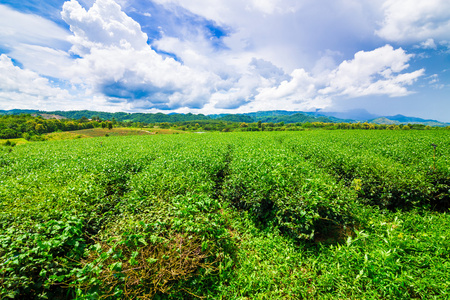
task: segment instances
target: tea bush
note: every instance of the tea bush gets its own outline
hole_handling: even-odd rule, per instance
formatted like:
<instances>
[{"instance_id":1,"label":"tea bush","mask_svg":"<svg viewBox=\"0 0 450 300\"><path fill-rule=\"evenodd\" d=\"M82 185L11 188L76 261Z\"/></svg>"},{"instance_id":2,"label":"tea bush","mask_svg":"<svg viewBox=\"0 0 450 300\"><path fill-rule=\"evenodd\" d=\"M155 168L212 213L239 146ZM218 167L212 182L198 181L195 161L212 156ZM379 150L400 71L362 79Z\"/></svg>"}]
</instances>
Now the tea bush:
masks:
<instances>
[{"instance_id":1,"label":"tea bush","mask_svg":"<svg viewBox=\"0 0 450 300\"><path fill-rule=\"evenodd\" d=\"M449 216L449 138L446 130L412 131L323 131L192 134L169 136L158 135L116 137L37 142L0 148L0 297L16 299L134 299L138 298L173 299L203 298L216 299L322 299L349 298L406 299L415 298L448 299L450 273ZM438 145L435 153L431 144Z\"/></svg>"}]
</instances>

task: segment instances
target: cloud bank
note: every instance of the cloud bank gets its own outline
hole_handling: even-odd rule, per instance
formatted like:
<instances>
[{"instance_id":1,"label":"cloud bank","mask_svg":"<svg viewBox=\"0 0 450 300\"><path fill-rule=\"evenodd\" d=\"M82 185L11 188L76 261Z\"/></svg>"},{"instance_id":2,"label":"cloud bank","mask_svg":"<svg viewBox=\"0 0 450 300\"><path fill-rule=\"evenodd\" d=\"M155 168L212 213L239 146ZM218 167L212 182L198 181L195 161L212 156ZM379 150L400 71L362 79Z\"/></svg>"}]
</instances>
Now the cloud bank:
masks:
<instances>
[{"instance_id":1,"label":"cloud bank","mask_svg":"<svg viewBox=\"0 0 450 300\"><path fill-rule=\"evenodd\" d=\"M3 54L0 57L0 101L2 104L2 108L7 109L21 108L24 109L29 108L31 103L39 107L50 110L56 105L57 106L61 105L61 101L66 101L63 103L68 104L72 99L71 95L65 90L58 87L54 87L48 79L43 77L32 71L28 70L24 70L14 65L11 59Z\"/></svg>"},{"instance_id":2,"label":"cloud bank","mask_svg":"<svg viewBox=\"0 0 450 300\"><path fill-rule=\"evenodd\" d=\"M343 60L339 51L325 50L314 65L301 66L302 52L298 56L289 49L287 41L294 31L287 31L284 22L294 26L299 14L314 11L318 6L305 1L281 0L247 1L249 2L216 0L207 3L203 1L155 0L169 11L178 11L176 7L181 7L190 13L209 20L199 24L216 27L190 31L185 35L170 35L161 27L158 38L148 36L140 23L130 17L115 0L96 0L91 7L84 7L76 0L64 2L61 13L62 20L69 25L70 33L48 21L14 11L18 19L42 22L35 37L28 36L12 41L12 33L1 33L12 46L8 55L1 55L1 67L15 75L0 75L0 86L3 98L2 105L12 107L16 100L23 107L37 103L61 109L73 108L73 95L91 103L85 104L109 110L152 111L163 110L184 112L189 111L210 113L277 109L306 110L330 107L336 99L355 98L376 95L395 97L407 96L414 92L409 88L426 73L423 68L407 72L414 56L403 49L386 44L367 50L359 51ZM419 12L406 22L395 1L386 1L379 12L384 18L381 28L376 31L366 24L360 29L353 29L354 34L371 32L388 40L412 39L404 28L413 29L427 14ZM435 27L424 28L423 38L417 38L423 48L432 49L437 46L429 36L445 38L446 23L433 18ZM352 11L362 11L371 4L364 1L345 6ZM28 29L8 25L16 35ZM0 6L0 16L13 10ZM264 34L259 27L262 22L268 22ZM214 37L210 32L228 27ZM262 44L265 36L270 36L270 44ZM429 11L435 11L436 4L426 6ZM21 63L22 68L14 64L10 57ZM145 18L152 18L151 14L143 12ZM314 43L309 35L304 41ZM358 14L357 21L366 14ZM51 83L46 77L56 78ZM6 28L5 24L0 22L0 27ZM45 58L38 61L35 57Z\"/></svg>"},{"instance_id":3,"label":"cloud bank","mask_svg":"<svg viewBox=\"0 0 450 300\"><path fill-rule=\"evenodd\" d=\"M432 38L442 40L450 40L450 2L446 0L432 0L428 1L416 0L388 0L383 3L384 19L381 28L375 32L380 36L390 41L395 41L422 42Z\"/></svg>"}]
</instances>

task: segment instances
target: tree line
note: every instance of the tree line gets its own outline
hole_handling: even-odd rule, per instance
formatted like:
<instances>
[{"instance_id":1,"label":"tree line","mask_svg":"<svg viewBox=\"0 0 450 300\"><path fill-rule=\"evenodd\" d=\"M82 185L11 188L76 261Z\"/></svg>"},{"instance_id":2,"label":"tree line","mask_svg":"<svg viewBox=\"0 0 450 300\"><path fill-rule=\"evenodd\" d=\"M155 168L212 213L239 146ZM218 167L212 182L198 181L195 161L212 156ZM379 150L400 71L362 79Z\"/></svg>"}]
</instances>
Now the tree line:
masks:
<instances>
[{"instance_id":1,"label":"tree line","mask_svg":"<svg viewBox=\"0 0 450 300\"><path fill-rule=\"evenodd\" d=\"M106 128L112 128L113 126L112 122L107 121L103 121L99 119L94 120L83 117L78 120L68 119L58 119L54 118L50 119L45 119L40 116L33 116L29 114L23 114L19 115L6 115L0 116L0 139L5 139L24 138L28 140L39 140L39 138L42 134L60 131L69 131L93 128L101 127Z\"/></svg>"},{"instance_id":2,"label":"tree line","mask_svg":"<svg viewBox=\"0 0 450 300\"><path fill-rule=\"evenodd\" d=\"M365 123L341 123L319 122L300 122L294 123L276 122L251 122L227 121L214 119L170 122L144 122L122 121L116 120L114 116L111 120L104 120L98 116L92 116L89 120L86 116L82 116L78 119L58 119L54 118L46 119L41 116L26 114L19 115L0 115L0 139L5 139L24 138L28 140L41 140L43 134L61 131L71 131L94 128L132 127L137 128L157 128L196 132L201 131L218 131L222 132L243 131L295 131L321 129L331 130L346 129L385 130L425 130L435 128L421 124L393 125ZM450 126L445 128L450 130Z\"/></svg>"}]
</instances>

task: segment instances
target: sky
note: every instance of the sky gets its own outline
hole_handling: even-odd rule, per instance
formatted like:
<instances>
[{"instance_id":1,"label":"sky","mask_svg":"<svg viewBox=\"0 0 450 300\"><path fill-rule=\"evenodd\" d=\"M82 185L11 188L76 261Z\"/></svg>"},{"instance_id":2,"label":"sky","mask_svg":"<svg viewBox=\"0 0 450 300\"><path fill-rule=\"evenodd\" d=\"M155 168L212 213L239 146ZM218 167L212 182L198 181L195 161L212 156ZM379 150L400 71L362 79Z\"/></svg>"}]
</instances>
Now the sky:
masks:
<instances>
[{"instance_id":1,"label":"sky","mask_svg":"<svg viewBox=\"0 0 450 300\"><path fill-rule=\"evenodd\" d=\"M370 114L387 116L399 114L450 122L450 1L446 0L137 0L0 0L0 109L80 110L85 109L101 111L202 113L206 114L251 112L272 110L341 112L365 109Z\"/></svg>"}]
</instances>

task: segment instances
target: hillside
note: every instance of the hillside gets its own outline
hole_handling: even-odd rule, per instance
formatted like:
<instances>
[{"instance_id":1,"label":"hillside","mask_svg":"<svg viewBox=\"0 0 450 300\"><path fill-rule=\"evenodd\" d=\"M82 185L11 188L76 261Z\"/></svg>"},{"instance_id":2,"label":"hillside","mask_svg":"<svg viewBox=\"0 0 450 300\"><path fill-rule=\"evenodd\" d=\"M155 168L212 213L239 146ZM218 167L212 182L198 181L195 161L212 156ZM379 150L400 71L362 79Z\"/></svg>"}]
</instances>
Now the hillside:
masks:
<instances>
[{"instance_id":1,"label":"hillside","mask_svg":"<svg viewBox=\"0 0 450 300\"><path fill-rule=\"evenodd\" d=\"M0 115L7 115L28 114L39 115L46 119L52 116L56 118L61 117L78 120L84 117L89 119L112 120L128 122L155 123L169 122L167 123L213 120L231 122L240 122L251 123L260 121L264 123L277 123L284 122L285 124L313 122L334 123L351 123L366 122L376 124L398 125L401 124L418 124L426 126L437 126L442 127L449 126L450 123L441 122L436 120L418 118L401 115L389 116L381 116L369 119L372 115L365 111L350 111L349 113L335 112L324 112L318 111L314 112L292 111L277 110L271 111L263 111L239 114L213 114L209 115L188 113L184 114L172 113L168 114L160 113L133 113L119 112L113 113L84 110L76 111L51 111L23 110L16 109L12 110L0 110ZM352 116L357 118L347 118Z\"/></svg>"},{"instance_id":2,"label":"hillside","mask_svg":"<svg viewBox=\"0 0 450 300\"><path fill-rule=\"evenodd\" d=\"M388 124L388 125L392 124L396 125L403 124L417 124L427 126L433 126L442 127L449 126L450 124L448 123L440 122L436 120L427 119L423 119L415 117L409 117L401 115L397 115L393 116L381 117L367 121L370 123L379 124Z\"/></svg>"}]
</instances>

